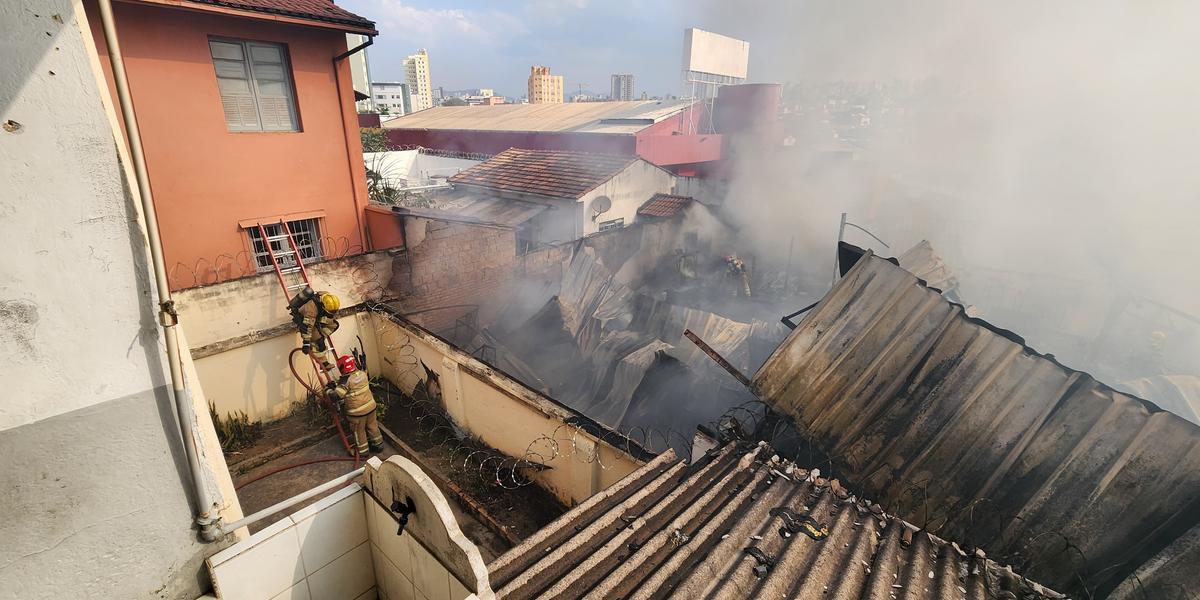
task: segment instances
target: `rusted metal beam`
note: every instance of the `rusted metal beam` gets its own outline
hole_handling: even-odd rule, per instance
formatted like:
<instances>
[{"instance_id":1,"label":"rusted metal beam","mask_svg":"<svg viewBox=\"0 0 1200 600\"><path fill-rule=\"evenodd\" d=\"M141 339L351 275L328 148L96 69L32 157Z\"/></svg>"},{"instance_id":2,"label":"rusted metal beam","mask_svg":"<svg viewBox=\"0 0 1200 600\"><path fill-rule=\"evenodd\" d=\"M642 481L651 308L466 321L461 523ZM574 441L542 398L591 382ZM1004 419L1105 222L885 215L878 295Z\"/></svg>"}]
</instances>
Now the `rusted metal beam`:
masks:
<instances>
[{"instance_id":1,"label":"rusted metal beam","mask_svg":"<svg viewBox=\"0 0 1200 600\"><path fill-rule=\"evenodd\" d=\"M440 488L453 496L465 510L477 518L487 527L507 542L511 546L516 546L523 540L507 526L501 523L478 501L473 498L463 489L426 462L417 451L405 443L385 426L380 424L380 431L388 441L396 450L414 463L432 479Z\"/></svg>"},{"instance_id":2,"label":"rusted metal beam","mask_svg":"<svg viewBox=\"0 0 1200 600\"><path fill-rule=\"evenodd\" d=\"M684 331L684 335L701 349L703 352L745 386L750 388L751 382L748 378L710 346L688 329Z\"/></svg>"}]
</instances>

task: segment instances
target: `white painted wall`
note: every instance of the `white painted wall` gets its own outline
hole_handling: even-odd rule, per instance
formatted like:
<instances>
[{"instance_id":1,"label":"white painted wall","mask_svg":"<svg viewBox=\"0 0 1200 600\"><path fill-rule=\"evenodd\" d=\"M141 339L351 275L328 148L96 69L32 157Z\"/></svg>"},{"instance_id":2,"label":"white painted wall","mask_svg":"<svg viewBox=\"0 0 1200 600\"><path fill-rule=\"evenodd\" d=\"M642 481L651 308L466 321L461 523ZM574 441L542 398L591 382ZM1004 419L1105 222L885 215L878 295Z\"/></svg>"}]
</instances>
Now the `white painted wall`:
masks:
<instances>
[{"instance_id":1,"label":"white painted wall","mask_svg":"<svg viewBox=\"0 0 1200 600\"><path fill-rule=\"evenodd\" d=\"M580 229L581 235L587 235L599 231L599 224L606 221L624 218L624 226L631 225L635 219L637 209L656 193L670 193L674 187L675 177L670 173L644 160L639 159L631 164L607 182L583 196L579 202L582 209L580 213L582 221ZM599 196L608 196L612 202L611 209L593 219L592 201Z\"/></svg>"},{"instance_id":2,"label":"white painted wall","mask_svg":"<svg viewBox=\"0 0 1200 600\"><path fill-rule=\"evenodd\" d=\"M483 161L425 154L416 149L384 152L364 153L364 161L366 168L382 174L383 178L394 186L402 188L407 186L424 185L433 177L447 178Z\"/></svg>"},{"instance_id":3,"label":"white painted wall","mask_svg":"<svg viewBox=\"0 0 1200 600\"><path fill-rule=\"evenodd\" d=\"M194 531L191 483L174 410L148 266L148 247L137 225L140 214L124 183L131 178L95 50L81 6L69 0L27 0L0 4L0 121L7 125L0 134L0 234L7 243L0 260L0 343L7 352L0 369L6 390L0 408L0 503L8 517L0 519L0 596L7 598L195 598L206 585L202 559L220 546L200 544ZM232 510L221 512L228 519L239 515L222 455L211 452L215 437L206 412L199 419L202 459L207 469L205 481ZM196 401L204 402L193 375L186 380Z\"/></svg>"}]
</instances>

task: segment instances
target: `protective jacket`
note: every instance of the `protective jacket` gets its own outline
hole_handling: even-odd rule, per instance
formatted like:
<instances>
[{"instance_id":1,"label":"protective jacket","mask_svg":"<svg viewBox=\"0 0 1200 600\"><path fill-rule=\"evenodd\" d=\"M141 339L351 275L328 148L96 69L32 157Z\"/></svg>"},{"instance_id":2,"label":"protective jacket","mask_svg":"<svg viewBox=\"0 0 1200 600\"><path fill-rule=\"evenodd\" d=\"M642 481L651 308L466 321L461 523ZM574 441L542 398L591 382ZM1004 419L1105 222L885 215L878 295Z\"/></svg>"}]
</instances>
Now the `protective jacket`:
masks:
<instances>
[{"instance_id":1,"label":"protective jacket","mask_svg":"<svg viewBox=\"0 0 1200 600\"><path fill-rule=\"evenodd\" d=\"M370 413L376 409L376 402L370 389L369 376L363 370L356 370L351 373L340 378L332 391L333 395L345 402L345 411L348 416L361 416Z\"/></svg>"},{"instance_id":2,"label":"protective jacket","mask_svg":"<svg viewBox=\"0 0 1200 600\"><path fill-rule=\"evenodd\" d=\"M333 315L329 315L318 306L318 302L314 300L303 304L295 311L299 318L297 324L303 341L322 347L324 339L338 329L339 323Z\"/></svg>"}]
</instances>

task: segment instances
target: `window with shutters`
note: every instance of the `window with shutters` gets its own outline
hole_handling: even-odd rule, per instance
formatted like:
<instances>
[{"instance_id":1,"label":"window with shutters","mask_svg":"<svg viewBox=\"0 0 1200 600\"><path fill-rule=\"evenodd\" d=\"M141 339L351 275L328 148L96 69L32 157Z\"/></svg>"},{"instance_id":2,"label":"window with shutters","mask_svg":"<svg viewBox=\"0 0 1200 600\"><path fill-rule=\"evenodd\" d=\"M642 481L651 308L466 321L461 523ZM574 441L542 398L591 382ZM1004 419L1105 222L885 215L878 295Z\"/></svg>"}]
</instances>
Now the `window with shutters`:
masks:
<instances>
[{"instance_id":1,"label":"window with shutters","mask_svg":"<svg viewBox=\"0 0 1200 600\"><path fill-rule=\"evenodd\" d=\"M259 131L300 131L290 67L284 45L263 42L217 39L210 39L209 44L227 127L232 132Z\"/></svg>"}]
</instances>

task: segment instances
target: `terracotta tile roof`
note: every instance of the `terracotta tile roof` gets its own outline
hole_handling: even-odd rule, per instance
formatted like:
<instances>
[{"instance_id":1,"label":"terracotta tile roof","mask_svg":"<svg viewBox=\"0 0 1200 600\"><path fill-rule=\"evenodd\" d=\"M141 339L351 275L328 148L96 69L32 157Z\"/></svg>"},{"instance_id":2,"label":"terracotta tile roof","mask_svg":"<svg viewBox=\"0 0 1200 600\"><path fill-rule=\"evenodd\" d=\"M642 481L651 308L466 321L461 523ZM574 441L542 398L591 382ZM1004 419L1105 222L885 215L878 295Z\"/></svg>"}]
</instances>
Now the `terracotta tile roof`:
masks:
<instances>
[{"instance_id":1,"label":"terracotta tile roof","mask_svg":"<svg viewBox=\"0 0 1200 600\"><path fill-rule=\"evenodd\" d=\"M669 217L674 216L691 203L693 199L689 196L685 196L661 193L657 193L648 201L639 208L637 212L638 216L655 217Z\"/></svg>"},{"instance_id":2,"label":"terracotta tile roof","mask_svg":"<svg viewBox=\"0 0 1200 600\"><path fill-rule=\"evenodd\" d=\"M184 5L189 3L209 5L302 18L331 23L349 25L362 29L375 30L373 22L339 7L330 0L185 0Z\"/></svg>"},{"instance_id":3,"label":"terracotta tile roof","mask_svg":"<svg viewBox=\"0 0 1200 600\"><path fill-rule=\"evenodd\" d=\"M570 511L488 565L490 583L499 598L801 598L982 600L989 598L1063 598L1058 594L1019 576L978 552L969 552L890 515L831 480L778 458L767 443L729 442L686 464L670 450Z\"/></svg>"},{"instance_id":4,"label":"terracotta tile roof","mask_svg":"<svg viewBox=\"0 0 1200 600\"><path fill-rule=\"evenodd\" d=\"M529 150L510 148L486 161L461 172L449 178L450 183L472 185L500 190L528 193L551 197L568 198L578 198L610 179L639 158L632 156L584 153L576 152Z\"/></svg>"}]
</instances>

